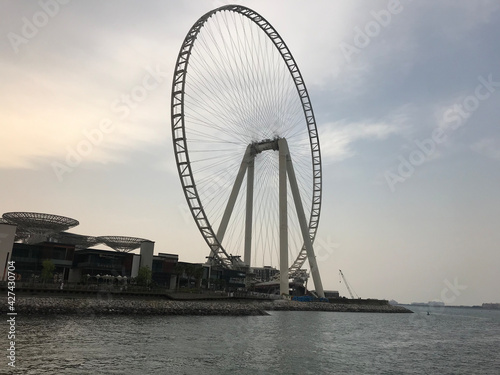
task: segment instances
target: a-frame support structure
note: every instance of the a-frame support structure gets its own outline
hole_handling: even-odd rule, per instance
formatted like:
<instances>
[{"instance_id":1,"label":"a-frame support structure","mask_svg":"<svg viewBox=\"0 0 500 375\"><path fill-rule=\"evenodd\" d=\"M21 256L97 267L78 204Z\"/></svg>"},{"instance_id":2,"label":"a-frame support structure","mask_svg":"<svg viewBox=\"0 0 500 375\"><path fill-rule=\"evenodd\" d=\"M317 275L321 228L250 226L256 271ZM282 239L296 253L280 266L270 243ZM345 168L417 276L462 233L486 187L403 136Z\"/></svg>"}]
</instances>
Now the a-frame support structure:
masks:
<instances>
[{"instance_id":1,"label":"a-frame support structure","mask_svg":"<svg viewBox=\"0 0 500 375\"><path fill-rule=\"evenodd\" d=\"M280 244L280 295L289 294L288 264L288 241L287 180L290 186L309 263L310 269L318 296L324 298L324 292L312 244L293 165L286 138L278 138L273 140L266 140L248 145L244 155L220 224L217 234L218 241L222 243L231 216L245 175L247 173L247 184L245 230L244 264L250 267L251 259L253 207L254 173L254 159L260 153L267 150L279 151L279 212Z\"/></svg>"}]
</instances>

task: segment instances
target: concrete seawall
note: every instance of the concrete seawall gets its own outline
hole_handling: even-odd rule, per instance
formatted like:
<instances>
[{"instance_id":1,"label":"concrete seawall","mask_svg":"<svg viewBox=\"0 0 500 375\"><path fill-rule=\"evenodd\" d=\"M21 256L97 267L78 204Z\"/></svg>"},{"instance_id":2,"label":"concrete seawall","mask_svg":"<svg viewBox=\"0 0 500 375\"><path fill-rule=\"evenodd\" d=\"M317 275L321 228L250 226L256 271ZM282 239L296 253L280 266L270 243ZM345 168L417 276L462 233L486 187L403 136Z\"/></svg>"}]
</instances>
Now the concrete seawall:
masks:
<instances>
[{"instance_id":1,"label":"concrete seawall","mask_svg":"<svg viewBox=\"0 0 500 375\"><path fill-rule=\"evenodd\" d=\"M15 310L20 316L25 315L37 316L44 315L79 315L83 316L94 315L221 315L233 316L248 315L266 315L268 311L321 311L346 312L407 313L412 312L404 307L387 305L377 306L350 304L335 304L324 302L301 302L282 300L272 301L230 300L208 301L182 301L147 299L90 298L26 297L16 299ZM4 313L8 312L8 306L6 298L2 298L0 312Z\"/></svg>"}]
</instances>

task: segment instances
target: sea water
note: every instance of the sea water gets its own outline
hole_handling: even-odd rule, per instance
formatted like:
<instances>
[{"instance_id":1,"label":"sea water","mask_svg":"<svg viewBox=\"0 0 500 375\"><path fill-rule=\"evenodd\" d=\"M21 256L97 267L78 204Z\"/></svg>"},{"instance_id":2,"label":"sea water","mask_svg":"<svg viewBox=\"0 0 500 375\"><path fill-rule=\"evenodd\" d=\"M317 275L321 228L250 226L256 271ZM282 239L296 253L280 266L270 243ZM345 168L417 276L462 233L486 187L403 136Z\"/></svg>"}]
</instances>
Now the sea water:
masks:
<instances>
[{"instance_id":1,"label":"sea water","mask_svg":"<svg viewBox=\"0 0 500 375\"><path fill-rule=\"evenodd\" d=\"M428 316L426 308L411 308L415 314L312 312L271 311L268 316L229 317L223 316L86 316L17 317L16 346L16 372L9 370L6 355L0 367L0 373L39 374L246 374L500 374L500 311L466 308L432 308Z\"/></svg>"}]
</instances>

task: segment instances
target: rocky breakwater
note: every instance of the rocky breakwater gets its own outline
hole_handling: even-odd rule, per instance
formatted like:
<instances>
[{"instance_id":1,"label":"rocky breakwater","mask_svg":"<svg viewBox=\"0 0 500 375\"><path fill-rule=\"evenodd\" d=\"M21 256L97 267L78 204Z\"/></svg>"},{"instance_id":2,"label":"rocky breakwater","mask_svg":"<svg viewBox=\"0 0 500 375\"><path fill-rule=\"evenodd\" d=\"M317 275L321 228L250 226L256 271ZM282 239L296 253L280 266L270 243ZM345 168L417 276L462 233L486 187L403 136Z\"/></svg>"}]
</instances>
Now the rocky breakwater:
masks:
<instances>
[{"instance_id":1,"label":"rocky breakwater","mask_svg":"<svg viewBox=\"0 0 500 375\"><path fill-rule=\"evenodd\" d=\"M225 315L229 316L252 315L267 315L264 309L257 304L239 303L235 301L182 301L139 299L93 298L68 298L46 297L23 297L16 300L16 312L20 315L30 315L34 316L49 315L79 315L83 316L96 315ZM6 311L6 300L2 305L2 312Z\"/></svg>"},{"instance_id":2,"label":"rocky breakwater","mask_svg":"<svg viewBox=\"0 0 500 375\"><path fill-rule=\"evenodd\" d=\"M401 306L395 306L388 304L379 305L369 304L359 304L351 303L347 304L320 302L302 302L294 301L279 300L272 302L260 302L261 307L267 311L321 311L344 312L359 312L382 313L411 313L413 312Z\"/></svg>"}]
</instances>

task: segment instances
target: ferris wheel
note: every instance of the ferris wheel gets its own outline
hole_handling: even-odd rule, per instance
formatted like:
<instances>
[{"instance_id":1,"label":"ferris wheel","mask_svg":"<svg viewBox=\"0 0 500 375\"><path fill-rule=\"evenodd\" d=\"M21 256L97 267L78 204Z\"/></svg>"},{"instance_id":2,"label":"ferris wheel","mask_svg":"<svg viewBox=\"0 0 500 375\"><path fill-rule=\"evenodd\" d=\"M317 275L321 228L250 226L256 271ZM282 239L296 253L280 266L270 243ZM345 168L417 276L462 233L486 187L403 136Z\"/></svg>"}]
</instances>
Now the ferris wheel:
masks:
<instances>
[{"instance_id":1,"label":"ferris wheel","mask_svg":"<svg viewBox=\"0 0 500 375\"><path fill-rule=\"evenodd\" d=\"M307 258L317 292L322 296L323 291L312 244L316 235L321 211L322 177L320 145L312 105L303 79L295 60L281 36L263 17L251 9L238 5L227 5L206 13L192 26L182 44L174 71L171 100L172 138L178 173L187 203L197 226L209 247L209 262L230 269L270 265L279 267L282 292L288 291L288 279L304 273L303 266Z\"/></svg>"}]
</instances>

